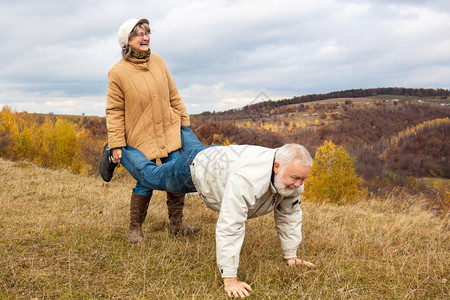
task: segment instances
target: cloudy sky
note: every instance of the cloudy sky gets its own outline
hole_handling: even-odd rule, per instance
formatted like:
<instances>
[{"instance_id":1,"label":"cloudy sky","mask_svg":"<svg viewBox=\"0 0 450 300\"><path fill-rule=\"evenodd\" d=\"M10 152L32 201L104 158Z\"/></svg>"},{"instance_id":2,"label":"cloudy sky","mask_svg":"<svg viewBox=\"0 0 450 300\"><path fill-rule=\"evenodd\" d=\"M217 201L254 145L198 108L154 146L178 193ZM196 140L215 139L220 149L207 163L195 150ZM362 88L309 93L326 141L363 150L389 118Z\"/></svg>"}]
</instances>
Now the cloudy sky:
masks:
<instances>
[{"instance_id":1,"label":"cloudy sky","mask_svg":"<svg viewBox=\"0 0 450 300\"><path fill-rule=\"evenodd\" d=\"M219 111L269 99L275 100L315 93L324 93L346 89L396 86L416 88L450 88L450 0L253 0L233 1L217 0L165 1L83 0L44 0L12 1L0 0L0 106L7 105L18 111L65 114L105 115L107 72L122 57L116 36L119 26L128 18L148 17L152 29L151 49L165 59L189 112Z\"/></svg>"}]
</instances>

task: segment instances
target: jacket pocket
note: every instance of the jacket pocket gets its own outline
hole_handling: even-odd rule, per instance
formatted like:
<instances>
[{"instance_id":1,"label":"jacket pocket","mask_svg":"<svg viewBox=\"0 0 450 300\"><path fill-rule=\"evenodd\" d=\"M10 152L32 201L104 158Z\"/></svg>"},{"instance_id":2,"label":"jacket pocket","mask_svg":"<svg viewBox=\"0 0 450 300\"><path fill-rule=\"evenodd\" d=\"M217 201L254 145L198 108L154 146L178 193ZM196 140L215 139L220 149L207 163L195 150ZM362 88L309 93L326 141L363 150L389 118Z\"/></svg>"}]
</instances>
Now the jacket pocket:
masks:
<instances>
[{"instance_id":1,"label":"jacket pocket","mask_svg":"<svg viewBox=\"0 0 450 300\"><path fill-rule=\"evenodd\" d=\"M280 212L288 214L291 214L297 212L301 210L300 205L300 199L298 198L288 198L290 199L285 199L281 201L277 208Z\"/></svg>"}]
</instances>

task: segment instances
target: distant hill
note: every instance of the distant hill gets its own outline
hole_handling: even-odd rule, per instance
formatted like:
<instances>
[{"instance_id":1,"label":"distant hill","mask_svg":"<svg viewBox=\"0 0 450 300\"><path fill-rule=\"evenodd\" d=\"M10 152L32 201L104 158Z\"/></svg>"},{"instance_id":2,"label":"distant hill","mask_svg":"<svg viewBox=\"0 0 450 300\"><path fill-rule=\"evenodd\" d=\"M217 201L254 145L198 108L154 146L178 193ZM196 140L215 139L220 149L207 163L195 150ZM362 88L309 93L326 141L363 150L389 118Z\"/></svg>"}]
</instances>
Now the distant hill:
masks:
<instances>
[{"instance_id":1,"label":"distant hill","mask_svg":"<svg viewBox=\"0 0 450 300\"><path fill-rule=\"evenodd\" d=\"M391 87L386 88L356 89L338 91L322 94L312 94L274 101L270 100L247 105L240 109L232 109L221 112L217 112L212 113L208 111L202 113L199 115L207 116L212 114L216 117L223 118L240 116L244 117L250 113L254 116L261 114L279 113L283 111L276 108L285 107L294 104L309 103L321 101L330 102L342 102L348 100L364 99L387 100L395 99L410 100L418 100L425 99L449 103L448 99L450 95L450 90L446 89L434 89Z\"/></svg>"},{"instance_id":2,"label":"distant hill","mask_svg":"<svg viewBox=\"0 0 450 300\"><path fill-rule=\"evenodd\" d=\"M302 143L313 153L326 140L332 140L335 144L345 147L356 159L357 171L370 183L376 178L392 177L397 179L388 182L405 183L408 176L419 177L433 176L450 178L450 141L448 137L450 110L447 90L434 90L393 88L394 94L386 94L390 89L353 90L320 95L312 95L277 101L268 101L247 106L241 109L215 113L205 113L192 116L192 127L201 140L206 144L217 143L255 144L270 147L278 147L286 143ZM404 136L402 132L410 130L411 134ZM366 94L371 94L365 98L360 96ZM422 124L434 124L426 127ZM379 188L372 185L373 190ZM308 99L315 101L303 102Z\"/></svg>"},{"instance_id":3,"label":"distant hill","mask_svg":"<svg viewBox=\"0 0 450 300\"><path fill-rule=\"evenodd\" d=\"M328 140L339 146L343 146L356 160L357 171L366 181L368 188L372 191L408 184L410 178L431 177L450 178L450 153L449 126L450 109L449 90L445 89L378 88L374 89L358 89L319 94L308 95L275 101L270 100L222 112L205 112L191 116L191 127L204 144L251 144L269 147L278 147L286 143L299 143L305 145L313 155L318 147ZM0 148L2 156L18 160L24 155L12 155L9 133L1 128L15 127L14 135L21 134L13 147L22 146L26 151L31 148L25 145L39 132L44 136L38 127L62 118L77 124L76 136L85 138L80 143L79 159L83 161L82 169L92 174L96 172L103 145L107 139L106 121L104 117L72 116L18 113L18 120L26 123L13 125L8 117L3 121L5 126L0 127ZM34 147L38 154L40 147Z\"/></svg>"}]
</instances>

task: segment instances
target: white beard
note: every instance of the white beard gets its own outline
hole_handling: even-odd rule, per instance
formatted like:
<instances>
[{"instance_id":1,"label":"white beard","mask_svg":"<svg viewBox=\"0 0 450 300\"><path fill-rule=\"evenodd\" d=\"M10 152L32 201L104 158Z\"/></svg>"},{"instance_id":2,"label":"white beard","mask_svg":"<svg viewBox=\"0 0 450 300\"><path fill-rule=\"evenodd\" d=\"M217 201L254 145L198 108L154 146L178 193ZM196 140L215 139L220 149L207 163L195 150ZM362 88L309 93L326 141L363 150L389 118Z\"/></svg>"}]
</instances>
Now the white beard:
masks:
<instances>
[{"instance_id":1,"label":"white beard","mask_svg":"<svg viewBox=\"0 0 450 300\"><path fill-rule=\"evenodd\" d=\"M279 175L274 177L274 186L278 194L279 194L283 197L288 197L292 196L295 192L295 186L293 185L287 187L281 183L281 178L284 172L282 171L278 174Z\"/></svg>"}]
</instances>

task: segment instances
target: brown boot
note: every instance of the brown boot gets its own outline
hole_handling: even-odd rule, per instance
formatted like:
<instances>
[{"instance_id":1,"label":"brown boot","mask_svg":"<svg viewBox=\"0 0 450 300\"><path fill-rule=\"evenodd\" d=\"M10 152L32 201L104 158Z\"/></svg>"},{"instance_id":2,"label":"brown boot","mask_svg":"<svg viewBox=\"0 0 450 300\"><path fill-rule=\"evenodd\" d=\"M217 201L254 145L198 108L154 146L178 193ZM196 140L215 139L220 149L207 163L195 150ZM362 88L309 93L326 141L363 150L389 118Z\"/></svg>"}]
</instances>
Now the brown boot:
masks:
<instances>
[{"instance_id":1,"label":"brown boot","mask_svg":"<svg viewBox=\"0 0 450 300\"><path fill-rule=\"evenodd\" d=\"M130 207L130 223L128 235L128 242L132 243L144 242L144 237L142 229L142 224L146 217L149 204L151 196L145 196L137 194L133 191L131 196Z\"/></svg>"},{"instance_id":2,"label":"brown boot","mask_svg":"<svg viewBox=\"0 0 450 300\"><path fill-rule=\"evenodd\" d=\"M183 211L185 194L167 192L167 199L168 213L170 222L169 227L169 232L174 235L188 235L196 233L200 230L200 228L191 226L183 220Z\"/></svg>"}]
</instances>

